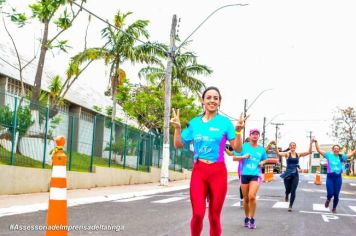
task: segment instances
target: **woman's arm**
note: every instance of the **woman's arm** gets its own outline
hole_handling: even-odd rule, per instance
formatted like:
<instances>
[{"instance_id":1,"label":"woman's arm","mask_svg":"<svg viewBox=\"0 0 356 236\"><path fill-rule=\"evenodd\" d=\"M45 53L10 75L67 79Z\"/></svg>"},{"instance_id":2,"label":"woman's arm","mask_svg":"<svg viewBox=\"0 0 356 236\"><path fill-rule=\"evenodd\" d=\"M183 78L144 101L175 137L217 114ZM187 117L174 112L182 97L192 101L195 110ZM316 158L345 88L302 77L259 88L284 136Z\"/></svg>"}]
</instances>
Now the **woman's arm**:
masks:
<instances>
[{"instance_id":1,"label":"woman's arm","mask_svg":"<svg viewBox=\"0 0 356 236\"><path fill-rule=\"evenodd\" d=\"M298 158L306 156L312 153L312 145L314 141L313 138L310 142L309 149L307 152L304 152L298 153L298 157L300 157Z\"/></svg>"},{"instance_id":2,"label":"woman's arm","mask_svg":"<svg viewBox=\"0 0 356 236\"><path fill-rule=\"evenodd\" d=\"M242 113L241 112L240 118L235 128L236 132L236 136L235 139L231 140L230 139L230 144L236 152L240 153L242 148L242 141L241 132L244 127L245 123L245 120L250 116L248 116L244 118Z\"/></svg>"},{"instance_id":3,"label":"woman's arm","mask_svg":"<svg viewBox=\"0 0 356 236\"><path fill-rule=\"evenodd\" d=\"M250 154L246 154L242 156L233 156L233 161L239 161L243 159L249 158L250 156Z\"/></svg>"},{"instance_id":4,"label":"woman's arm","mask_svg":"<svg viewBox=\"0 0 356 236\"><path fill-rule=\"evenodd\" d=\"M322 156L320 157L324 157L325 153L325 151L321 150L318 144L317 140L312 140L314 141L317 152Z\"/></svg>"},{"instance_id":5,"label":"woman's arm","mask_svg":"<svg viewBox=\"0 0 356 236\"><path fill-rule=\"evenodd\" d=\"M228 156L233 156L233 152L231 151L227 148L225 148L225 152L226 152Z\"/></svg>"},{"instance_id":6,"label":"woman's arm","mask_svg":"<svg viewBox=\"0 0 356 236\"><path fill-rule=\"evenodd\" d=\"M172 117L171 121L170 121L174 128L175 128L174 133L174 144L175 148L182 148L184 145L183 140L182 142L181 131L181 126L179 118L179 109L177 109L177 111L174 109L172 109L173 116Z\"/></svg>"},{"instance_id":7,"label":"woman's arm","mask_svg":"<svg viewBox=\"0 0 356 236\"><path fill-rule=\"evenodd\" d=\"M353 150L353 151L346 155L348 159L351 158L351 157L356 155L356 149Z\"/></svg>"},{"instance_id":8,"label":"woman's arm","mask_svg":"<svg viewBox=\"0 0 356 236\"><path fill-rule=\"evenodd\" d=\"M276 151L277 156L286 157L284 158L288 157L288 152L279 152L278 146L276 141L271 141L270 144L275 144L276 150Z\"/></svg>"}]
</instances>

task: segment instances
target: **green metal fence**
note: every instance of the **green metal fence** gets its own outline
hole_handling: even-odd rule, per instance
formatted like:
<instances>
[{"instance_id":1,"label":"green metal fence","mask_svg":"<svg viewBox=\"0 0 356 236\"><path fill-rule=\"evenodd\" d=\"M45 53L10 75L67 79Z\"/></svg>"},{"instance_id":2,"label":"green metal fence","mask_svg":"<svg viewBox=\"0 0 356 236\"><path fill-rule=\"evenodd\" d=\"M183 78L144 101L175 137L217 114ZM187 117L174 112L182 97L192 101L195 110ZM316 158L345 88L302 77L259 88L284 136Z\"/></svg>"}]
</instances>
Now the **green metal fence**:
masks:
<instances>
[{"instance_id":1,"label":"green metal fence","mask_svg":"<svg viewBox=\"0 0 356 236\"><path fill-rule=\"evenodd\" d=\"M66 140L65 149L68 159L67 170L92 172L95 165L116 168L130 169L142 171L150 171L151 166L160 167L162 158L162 135L156 135L138 129L130 125L119 122L112 123L110 118L104 116L78 106L72 106L62 107L56 110L52 110L47 107L40 106L35 110L30 108L29 101L0 91L0 164L45 168L50 168L51 160L50 152L55 146L53 138L59 135L65 136ZM171 143L170 158L170 170L180 171L184 168L188 170L192 168L193 153L187 148L176 150Z\"/></svg>"}]
</instances>

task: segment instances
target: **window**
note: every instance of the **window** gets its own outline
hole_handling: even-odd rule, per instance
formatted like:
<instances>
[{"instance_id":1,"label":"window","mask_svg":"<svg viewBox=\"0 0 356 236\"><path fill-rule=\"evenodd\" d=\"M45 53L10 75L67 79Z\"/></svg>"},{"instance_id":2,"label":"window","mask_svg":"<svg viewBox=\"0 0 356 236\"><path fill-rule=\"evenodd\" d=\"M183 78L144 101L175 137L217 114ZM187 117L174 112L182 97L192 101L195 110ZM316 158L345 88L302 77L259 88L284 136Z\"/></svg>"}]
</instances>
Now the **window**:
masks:
<instances>
[{"instance_id":1,"label":"window","mask_svg":"<svg viewBox=\"0 0 356 236\"><path fill-rule=\"evenodd\" d=\"M318 153L314 153L313 156L314 154L314 158L320 158L320 154Z\"/></svg>"}]
</instances>

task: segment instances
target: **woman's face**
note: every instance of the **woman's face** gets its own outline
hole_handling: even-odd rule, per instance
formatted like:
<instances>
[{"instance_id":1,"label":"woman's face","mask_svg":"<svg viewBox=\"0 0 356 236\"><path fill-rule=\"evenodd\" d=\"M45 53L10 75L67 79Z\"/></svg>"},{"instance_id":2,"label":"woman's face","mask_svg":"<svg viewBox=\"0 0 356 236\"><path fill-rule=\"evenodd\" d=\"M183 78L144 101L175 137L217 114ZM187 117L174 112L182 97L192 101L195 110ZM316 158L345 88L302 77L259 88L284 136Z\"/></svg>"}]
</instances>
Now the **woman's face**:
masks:
<instances>
[{"instance_id":1,"label":"woman's face","mask_svg":"<svg viewBox=\"0 0 356 236\"><path fill-rule=\"evenodd\" d=\"M291 151L295 151L296 149L296 145L293 141L291 144L290 142L289 148Z\"/></svg>"},{"instance_id":2,"label":"woman's face","mask_svg":"<svg viewBox=\"0 0 356 236\"><path fill-rule=\"evenodd\" d=\"M340 151L340 147L338 146L334 146L333 145L332 150L334 154L335 155L339 155Z\"/></svg>"},{"instance_id":3,"label":"woman's face","mask_svg":"<svg viewBox=\"0 0 356 236\"><path fill-rule=\"evenodd\" d=\"M213 90L208 90L205 94L203 100L203 104L205 108L205 110L209 112L213 112L217 111L217 110L220 105L220 98L219 93L215 90L211 89Z\"/></svg>"}]
</instances>

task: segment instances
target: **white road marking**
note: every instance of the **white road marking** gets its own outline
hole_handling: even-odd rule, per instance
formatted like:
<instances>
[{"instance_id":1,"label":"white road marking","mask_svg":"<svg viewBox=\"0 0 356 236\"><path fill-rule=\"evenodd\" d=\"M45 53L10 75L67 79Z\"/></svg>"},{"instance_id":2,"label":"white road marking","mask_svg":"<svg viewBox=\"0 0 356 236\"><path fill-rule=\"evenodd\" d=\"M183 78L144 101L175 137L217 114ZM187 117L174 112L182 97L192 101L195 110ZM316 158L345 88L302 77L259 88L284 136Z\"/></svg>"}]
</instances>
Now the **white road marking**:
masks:
<instances>
[{"instance_id":1,"label":"white road marking","mask_svg":"<svg viewBox=\"0 0 356 236\"><path fill-rule=\"evenodd\" d=\"M323 215L327 214L330 215L345 216L352 217L356 217L356 215L348 214L336 214L330 213L311 211L299 211L300 213L313 214L318 214Z\"/></svg>"},{"instance_id":2,"label":"white road marking","mask_svg":"<svg viewBox=\"0 0 356 236\"><path fill-rule=\"evenodd\" d=\"M151 203L168 203L181 200L187 198L185 197L170 197L172 198L163 199L163 200L154 201Z\"/></svg>"},{"instance_id":3,"label":"white road marking","mask_svg":"<svg viewBox=\"0 0 356 236\"><path fill-rule=\"evenodd\" d=\"M314 181L308 181L309 184L314 184ZM322 186L324 184L325 186L326 182L321 182Z\"/></svg>"},{"instance_id":4,"label":"white road marking","mask_svg":"<svg viewBox=\"0 0 356 236\"><path fill-rule=\"evenodd\" d=\"M288 208L289 206L289 202L276 202L273 206L272 208Z\"/></svg>"},{"instance_id":5,"label":"white road marking","mask_svg":"<svg viewBox=\"0 0 356 236\"><path fill-rule=\"evenodd\" d=\"M349 208L355 212L356 212L356 206L349 206Z\"/></svg>"},{"instance_id":6,"label":"white road marking","mask_svg":"<svg viewBox=\"0 0 356 236\"><path fill-rule=\"evenodd\" d=\"M240 207L241 205L239 201L231 206L235 207Z\"/></svg>"},{"instance_id":7,"label":"white road marking","mask_svg":"<svg viewBox=\"0 0 356 236\"><path fill-rule=\"evenodd\" d=\"M129 202L134 201L141 200L153 197L151 196L139 196L137 197L130 198L117 200L113 201L115 202Z\"/></svg>"},{"instance_id":8,"label":"white road marking","mask_svg":"<svg viewBox=\"0 0 356 236\"><path fill-rule=\"evenodd\" d=\"M339 200L350 201L356 201L356 199L354 198L339 198ZM322 199L326 199L326 197L324 196L319 197Z\"/></svg>"},{"instance_id":9,"label":"white road marking","mask_svg":"<svg viewBox=\"0 0 356 236\"><path fill-rule=\"evenodd\" d=\"M330 212L330 209L329 208L325 208L325 205L323 204L313 204L313 210L315 211L319 211Z\"/></svg>"},{"instance_id":10,"label":"white road marking","mask_svg":"<svg viewBox=\"0 0 356 236\"><path fill-rule=\"evenodd\" d=\"M350 183L351 186L356 186L356 183Z\"/></svg>"},{"instance_id":11,"label":"white road marking","mask_svg":"<svg viewBox=\"0 0 356 236\"><path fill-rule=\"evenodd\" d=\"M335 215L322 215L322 217L324 221L325 222L329 222L329 220L335 220L339 219L339 217Z\"/></svg>"}]
</instances>

